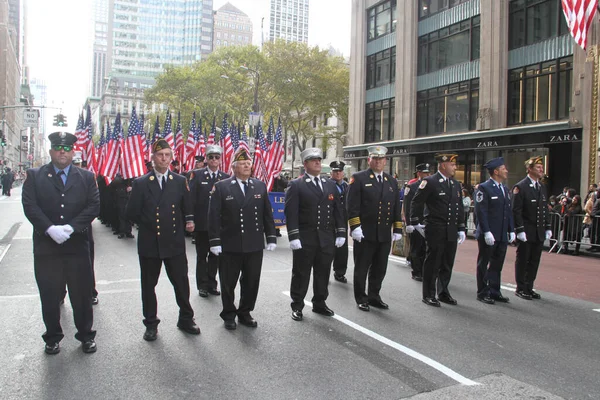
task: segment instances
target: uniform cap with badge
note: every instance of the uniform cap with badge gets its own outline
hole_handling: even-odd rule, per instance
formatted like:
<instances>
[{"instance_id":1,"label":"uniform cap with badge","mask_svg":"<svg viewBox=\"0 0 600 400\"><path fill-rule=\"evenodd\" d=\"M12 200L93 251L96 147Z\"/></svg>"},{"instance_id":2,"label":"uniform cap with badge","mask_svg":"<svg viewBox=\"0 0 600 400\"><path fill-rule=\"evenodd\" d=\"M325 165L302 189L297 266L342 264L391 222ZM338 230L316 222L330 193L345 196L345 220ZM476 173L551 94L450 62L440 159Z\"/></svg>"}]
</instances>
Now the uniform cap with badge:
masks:
<instances>
[{"instance_id":1,"label":"uniform cap with badge","mask_svg":"<svg viewBox=\"0 0 600 400\"><path fill-rule=\"evenodd\" d=\"M223 149L219 146L215 145L210 145L206 147L206 153L207 157L209 154L217 154L221 155L223 153Z\"/></svg>"},{"instance_id":2,"label":"uniform cap with badge","mask_svg":"<svg viewBox=\"0 0 600 400\"><path fill-rule=\"evenodd\" d=\"M382 146L369 146L367 149L370 158L385 158L388 150L386 147Z\"/></svg>"},{"instance_id":3,"label":"uniform cap with badge","mask_svg":"<svg viewBox=\"0 0 600 400\"><path fill-rule=\"evenodd\" d=\"M301 152L301 156L302 162L309 161L307 160L317 159L321 160L323 158L321 149L317 148L308 148Z\"/></svg>"},{"instance_id":4,"label":"uniform cap with badge","mask_svg":"<svg viewBox=\"0 0 600 400\"><path fill-rule=\"evenodd\" d=\"M449 162L453 162L456 163L458 158L458 154L454 153L439 153L435 155L435 159L437 163Z\"/></svg>"},{"instance_id":5,"label":"uniform cap with badge","mask_svg":"<svg viewBox=\"0 0 600 400\"><path fill-rule=\"evenodd\" d=\"M203 162L205 159L205 157L201 155L199 156L195 156L194 159L195 157L195 162Z\"/></svg>"},{"instance_id":6,"label":"uniform cap with badge","mask_svg":"<svg viewBox=\"0 0 600 400\"><path fill-rule=\"evenodd\" d=\"M543 165L543 156L534 156L525 161L524 165L528 168L532 167L537 164Z\"/></svg>"},{"instance_id":7,"label":"uniform cap with badge","mask_svg":"<svg viewBox=\"0 0 600 400\"><path fill-rule=\"evenodd\" d=\"M71 151L73 149L72 145L73 146L77 140L77 137L71 133L59 131L52 133L48 136L51 146L54 150L59 151L62 149L67 152Z\"/></svg>"},{"instance_id":8,"label":"uniform cap with badge","mask_svg":"<svg viewBox=\"0 0 600 400\"><path fill-rule=\"evenodd\" d=\"M152 152L155 153L162 150L167 149L171 149L170 145L169 144L166 140L161 138L162 139L158 139L152 146Z\"/></svg>"},{"instance_id":9,"label":"uniform cap with badge","mask_svg":"<svg viewBox=\"0 0 600 400\"><path fill-rule=\"evenodd\" d=\"M332 172L341 171L343 171L345 166L345 163L341 161L335 161L331 162L329 166L330 166Z\"/></svg>"},{"instance_id":10,"label":"uniform cap with badge","mask_svg":"<svg viewBox=\"0 0 600 400\"><path fill-rule=\"evenodd\" d=\"M430 164L428 163L423 163L416 165L416 172L423 172L427 173L430 172Z\"/></svg>"},{"instance_id":11,"label":"uniform cap with badge","mask_svg":"<svg viewBox=\"0 0 600 400\"><path fill-rule=\"evenodd\" d=\"M252 159L250 155L246 149L242 147L240 147L236 152L233 157L233 158L232 162L243 161L252 161Z\"/></svg>"},{"instance_id":12,"label":"uniform cap with badge","mask_svg":"<svg viewBox=\"0 0 600 400\"><path fill-rule=\"evenodd\" d=\"M484 166L489 172L490 176L494 170L505 164L503 157L500 157L489 160Z\"/></svg>"}]
</instances>

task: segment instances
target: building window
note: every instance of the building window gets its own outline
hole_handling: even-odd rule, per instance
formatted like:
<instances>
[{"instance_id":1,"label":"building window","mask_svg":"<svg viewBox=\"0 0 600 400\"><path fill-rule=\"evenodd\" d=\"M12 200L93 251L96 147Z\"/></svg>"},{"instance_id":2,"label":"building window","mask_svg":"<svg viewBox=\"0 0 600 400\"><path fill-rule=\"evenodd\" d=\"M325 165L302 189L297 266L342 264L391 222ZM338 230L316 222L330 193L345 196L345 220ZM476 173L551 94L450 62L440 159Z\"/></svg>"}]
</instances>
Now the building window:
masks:
<instances>
[{"instance_id":1,"label":"building window","mask_svg":"<svg viewBox=\"0 0 600 400\"><path fill-rule=\"evenodd\" d=\"M418 62L418 75L429 73L457 64L474 60L480 58L480 16L474 17L460 22L423 36L419 37Z\"/></svg>"},{"instance_id":2,"label":"building window","mask_svg":"<svg viewBox=\"0 0 600 400\"><path fill-rule=\"evenodd\" d=\"M453 7L470 0L418 0L419 6L419 19L427 18L431 16L440 12L445 11Z\"/></svg>"},{"instance_id":3,"label":"building window","mask_svg":"<svg viewBox=\"0 0 600 400\"><path fill-rule=\"evenodd\" d=\"M396 0L389 0L367 10L368 21L368 40L370 41L395 31L396 23Z\"/></svg>"},{"instance_id":4,"label":"building window","mask_svg":"<svg viewBox=\"0 0 600 400\"><path fill-rule=\"evenodd\" d=\"M568 57L511 70L509 72L508 97L508 124L513 125L564 119L568 118L571 105L573 57Z\"/></svg>"},{"instance_id":5,"label":"building window","mask_svg":"<svg viewBox=\"0 0 600 400\"><path fill-rule=\"evenodd\" d=\"M385 100L367 104L366 109L365 143L377 142L391 140L394 136L394 128L395 98Z\"/></svg>"},{"instance_id":6,"label":"building window","mask_svg":"<svg viewBox=\"0 0 600 400\"><path fill-rule=\"evenodd\" d=\"M474 130L479 106L479 79L470 80L446 86L439 87L417 93L417 136L419 137L452 132L457 132Z\"/></svg>"},{"instance_id":7,"label":"building window","mask_svg":"<svg viewBox=\"0 0 600 400\"><path fill-rule=\"evenodd\" d=\"M396 48L394 47L367 57L367 89L383 86L395 81Z\"/></svg>"},{"instance_id":8,"label":"building window","mask_svg":"<svg viewBox=\"0 0 600 400\"><path fill-rule=\"evenodd\" d=\"M510 4L509 31L509 49L514 49L545 40L568 33L568 28L562 11L561 2L554 0L512 0Z\"/></svg>"}]
</instances>

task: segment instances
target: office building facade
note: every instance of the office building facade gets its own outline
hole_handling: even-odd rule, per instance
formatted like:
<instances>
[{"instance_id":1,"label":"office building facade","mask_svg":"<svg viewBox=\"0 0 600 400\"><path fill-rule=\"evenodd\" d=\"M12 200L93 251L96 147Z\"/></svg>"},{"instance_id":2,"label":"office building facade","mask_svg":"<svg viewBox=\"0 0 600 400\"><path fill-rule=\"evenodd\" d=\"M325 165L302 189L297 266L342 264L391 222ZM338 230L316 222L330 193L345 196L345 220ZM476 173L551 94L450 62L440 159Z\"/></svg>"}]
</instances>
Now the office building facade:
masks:
<instances>
[{"instance_id":1,"label":"office building facade","mask_svg":"<svg viewBox=\"0 0 600 400\"><path fill-rule=\"evenodd\" d=\"M597 130L593 122L592 88L595 82L590 61L569 34L559 1L549 0L383 0L353 0L351 79L350 100L349 143L344 149L346 159L351 160L354 169L365 168L368 146L376 142L388 146L390 155L389 171L403 181L412 178L415 164L434 161L434 153L452 151L459 153L457 178L467 186L473 186L488 178L482 164L493 157L504 156L510 173L508 184L515 184L525 173L523 162L532 155L543 155L551 193L559 192L564 185L586 190L588 182L600 179L597 175ZM590 32L599 30L595 22Z\"/></svg>"},{"instance_id":2,"label":"office building facade","mask_svg":"<svg viewBox=\"0 0 600 400\"><path fill-rule=\"evenodd\" d=\"M269 40L274 41L278 39L282 39L288 42L297 42L308 43L309 15L309 0L271 0L270 5L270 21Z\"/></svg>"},{"instance_id":3,"label":"office building facade","mask_svg":"<svg viewBox=\"0 0 600 400\"><path fill-rule=\"evenodd\" d=\"M216 49L220 47L235 46L244 46L252 44L253 26L251 19L243 12L229 3L226 4L214 12L213 48Z\"/></svg>"}]
</instances>

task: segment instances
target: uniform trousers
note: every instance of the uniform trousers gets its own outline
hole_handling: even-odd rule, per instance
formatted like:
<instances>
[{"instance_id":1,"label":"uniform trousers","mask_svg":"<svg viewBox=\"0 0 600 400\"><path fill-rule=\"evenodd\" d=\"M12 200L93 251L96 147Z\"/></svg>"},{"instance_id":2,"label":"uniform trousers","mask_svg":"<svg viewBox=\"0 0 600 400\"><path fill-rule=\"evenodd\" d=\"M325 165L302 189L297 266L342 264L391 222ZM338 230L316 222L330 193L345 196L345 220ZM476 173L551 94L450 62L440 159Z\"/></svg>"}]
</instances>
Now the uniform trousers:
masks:
<instances>
[{"instance_id":1,"label":"uniform trousers","mask_svg":"<svg viewBox=\"0 0 600 400\"><path fill-rule=\"evenodd\" d=\"M457 243L456 239L452 241L448 240L445 226L438 227L431 225L426 225L426 253L423 268L423 298L436 298L436 281L437 283L437 294L443 296L450 295L448 289L449 283L451 278L457 247Z\"/></svg>"},{"instance_id":2,"label":"uniform trousers","mask_svg":"<svg viewBox=\"0 0 600 400\"><path fill-rule=\"evenodd\" d=\"M353 282L355 300L357 304L361 304L366 303L370 300L381 301L380 293L381 287L387 271L387 265L392 243L391 241L379 242L366 240L364 239L360 242L354 241L355 264ZM367 290L367 276L368 278L368 292Z\"/></svg>"},{"instance_id":3,"label":"uniform trousers","mask_svg":"<svg viewBox=\"0 0 600 400\"><path fill-rule=\"evenodd\" d=\"M118 231L122 234L132 234L132 226L126 215L127 198L119 198L118 200L117 209L118 215L119 227Z\"/></svg>"},{"instance_id":4,"label":"uniform trousers","mask_svg":"<svg viewBox=\"0 0 600 400\"><path fill-rule=\"evenodd\" d=\"M144 325L148 327L155 327L161 322L157 315L157 299L155 290L160 274L163 261L167 275L174 288L176 300L179 307L179 322L186 322L192 321L194 313L189 301L190 292L188 276L188 271L187 258L185 254L181 254L173 257L164 259L158 258L139 256L141 275L141 285Z\"/></svg>"},{"instance_id":5,"label":"uniform trousers","mask_svg":"<svg viewBox=\"0 0 600 400\"><path fill-rule=\"evenodd\" d=\"M337 248L336 246L333 263L333 267L334 273L339 276L343 276L346 274L347 270L348 256L349 252L348 245L348 240L346 240L343 246Z\"/></svg>"},{"instance_id":6,"label":"uniform trousers","mask_svg":"<svg viewBox=\"0 0 600 400\"><path fill-rule=\"evenodd\" d=\"M425 239L419 232L413 231L410 235L410 254L412 273L412 277L422 277L423 273L423 265L426 253L426 244Z\"/></svg>"},{"instance_id":7,"label":"uniform trousers","mask_svg":"<svg viewBox=\"0 0 600 400\"><path fill-rule=\"evenodd\" d=\"M234 320L236 316L247 316L254 310L258 294L262 266L263 254L263 250L254 252L244 253L223 252L219 257L221 258L219 265L219 277L221 285L221 296L223 309L220 315L223 320ZM235 290L239 279L240 285L240 296L239 307L235 307Z\"/></svg>"},{"instance_id":8,"label":"uniform trousers","mask_svg":"<svg viewBox=\"0 0 600 400\"><path fill-rule=\"evenodd\" d=\"M292 302L291 309L301 311L304 306L304 300L307 293L310 281L311 269L313 274L313 299L312 297L313 308L325 307L325 302L328 297L328 286L330 275L331 266L335 251L334 245L323 247L319 245L304 245L301 249L293 251L293 262L290 292Z\"/></svg>"},{"instance_id":9,"label":"uniform trousers","mask_svg":"<svg viewBox=\"0 0 600 400\"><path fill-rule=\"evenodd\" d=\"M536 278L543 249L543 242L539 241L533 242L529 241L524 242L519 241L516 253L515 270L515 278L517 286L516 291L522 291L529 294L533 288L534 282Z\"/></svg>"},{"instance_id":10,"label":"uniform trousers","mask_svg":"<svg viewBox=\"0 0 600 400\"><path fill-rule=\"evenodd\" d=\"M210 252L210 245L207 231L195 231L196 238L195 243L197 256L196 265L196 281L198 290L202 289L207 290L217 289L217 282L216 277L219 265L219 258Z\"/></svg>"},{"instance_id":11,"label":"uniform trousers","mask_svg":"<svg viewBox=\"0 0 600 400\"><path fill-rule=\"evenodd\" d=\"M477 260L477 297L484 297L488 296L494 298L500 296L501 274L506 254L507 248L507 242L496 242L491 246L486 244L484 236L482 234L477 241L479 250Z\"/></svg>"},{"instance_id":12,"label":"uniform trousers","mask_svg":"<svg viewBox=\"0 0 600 400\"><path fill-rule=\"evenodd\" d=\"M42 336L45 342L49 344L59 342L64 336L60 322L60 302L64 295L64 286L66 282L73 311L74 322L77 329L75 336L77 340L84 342L94 338L96 333L92 328L93 323L92 296L92 275L89 254L79 255L61 255L57 256L39 255L34 256L34 271L37 284L39 289L42 308L43 320L47 330Z\"/></svg>"}]
</instances>

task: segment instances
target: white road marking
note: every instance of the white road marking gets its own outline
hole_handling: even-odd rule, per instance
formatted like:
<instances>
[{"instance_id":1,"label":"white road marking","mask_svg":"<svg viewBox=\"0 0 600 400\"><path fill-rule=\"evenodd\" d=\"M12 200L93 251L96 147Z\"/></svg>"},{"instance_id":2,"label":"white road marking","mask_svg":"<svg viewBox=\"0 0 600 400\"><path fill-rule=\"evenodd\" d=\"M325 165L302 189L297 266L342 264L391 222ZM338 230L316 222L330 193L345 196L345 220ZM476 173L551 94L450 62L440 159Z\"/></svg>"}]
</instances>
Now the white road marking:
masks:
<instances>
[{"instance_id":1,"label":"white road marking","mask_svg":"<svg viewBox=\"0 0 600 400\"><path fill-rule=\"evenodd\" d=\"M593 311L600 312L600 309L593 309Z\"/></svg>"},{"instance_id":2,"label":"white road marking","mask_svg":"<svg viewBox=\"0 0 600 400\"><path fill-rule=\"evenodd\" d=\"M480 385L480 383L471 380L463 376L440 363L420 353L376 333L341 316L336 313L332 318L337 320L354 329L374 339L399 351L410 357L422 362L461 384L471 386ZM289 297L291 292L284 290L283 294ZM305 300L305 305L312 307L312 303Z\"/></svg>"},{"instance_id":3,"label":"white road marking","mask_svg":"<svg viewBox=\"0 0 600 400\"><path fill-rule=\"evenodd\" d=\"M11 246L11 244L9 243L0 256L0 264L7 253Z\"/></svg>"}]
</instances>

